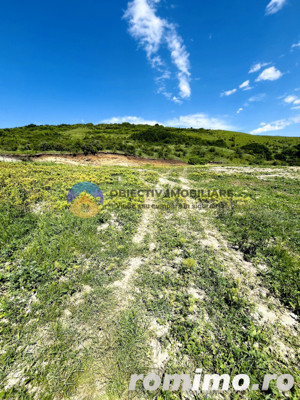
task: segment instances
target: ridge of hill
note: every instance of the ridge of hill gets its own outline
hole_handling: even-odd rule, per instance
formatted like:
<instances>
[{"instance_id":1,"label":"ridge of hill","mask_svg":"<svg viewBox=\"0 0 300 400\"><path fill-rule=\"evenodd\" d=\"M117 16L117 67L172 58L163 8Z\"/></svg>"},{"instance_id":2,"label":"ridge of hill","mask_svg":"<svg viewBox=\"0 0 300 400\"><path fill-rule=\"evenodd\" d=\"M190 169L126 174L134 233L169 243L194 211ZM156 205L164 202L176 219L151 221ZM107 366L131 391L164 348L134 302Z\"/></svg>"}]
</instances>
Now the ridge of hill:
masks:
<instances>
[{"instance_id":1,"label":"ridge of hill","mask_svg":"<svg viewBox=\"0 0 300 400\"><path fill-rule=\"evenodd\" d=\"M133 155L147 158L180 160L192 164L204 164L208 162L215 162L230 165L254 165L258 164L279 165L300 165L300 137L259 136L238 132L204 129L191 129L164 127L158 124L154 126L144 125L134 125L129 123L117 124L100 124L96 125L90 124L58 125L36 125L32 124L22 127L0 129L0 154L30 154L55 152L60 153L70 153L74 155L79 153L92 154L103 151L107 151L127 155Z\"/></svg>"}]
</instances>

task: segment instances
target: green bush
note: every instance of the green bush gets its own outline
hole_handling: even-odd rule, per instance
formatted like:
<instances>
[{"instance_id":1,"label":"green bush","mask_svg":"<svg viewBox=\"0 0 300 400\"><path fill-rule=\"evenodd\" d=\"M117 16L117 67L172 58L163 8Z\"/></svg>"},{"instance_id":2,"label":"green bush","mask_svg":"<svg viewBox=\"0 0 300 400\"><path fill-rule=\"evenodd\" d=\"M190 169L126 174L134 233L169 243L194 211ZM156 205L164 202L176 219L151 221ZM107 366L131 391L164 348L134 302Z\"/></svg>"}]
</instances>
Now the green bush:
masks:
<instances>
[{"instance_id":1,"label":"green bush","mask_svg":"<svg viewBox=\"0 0 300 400\"><path fill-rule=\"evenodd\" d=\"M197 156L191 156L188 161L189 164L192 165L203 165L205 164L205 160L204 160Z\"/></svg>"},{"instance_id":2,"label":"green bush","mask_svg":"<svg viewBox=\"0 0 300 400\"><path fill-rule=\"evenodd\" d=\"M241 149L242 149L247 152L254 155L258 155L268 160L271 160L272 158L272 154L268 147L263 144L257 143L251 143L241 147Z\"/></svg>"}]
</instances>

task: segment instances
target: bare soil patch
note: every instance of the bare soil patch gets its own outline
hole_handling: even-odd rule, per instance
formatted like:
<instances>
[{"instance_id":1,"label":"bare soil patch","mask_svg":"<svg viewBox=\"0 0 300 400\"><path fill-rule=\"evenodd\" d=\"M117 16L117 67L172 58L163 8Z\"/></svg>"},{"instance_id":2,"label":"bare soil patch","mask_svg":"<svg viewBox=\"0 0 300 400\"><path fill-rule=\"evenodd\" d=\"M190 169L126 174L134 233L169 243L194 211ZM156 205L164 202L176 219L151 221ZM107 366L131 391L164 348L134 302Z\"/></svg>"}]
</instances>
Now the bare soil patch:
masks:
<instances>
[{"instance_id":1,"label":"bare soil patch","mask_svg":"<svg viewBox=\"0 0 300 400\"><path fill-rule=\"evenodd\" d=\"M13 163L18 162L22 160L17 159L19 158L7 156L1 156L0 154L0 161L9 162L15 162Z\"/></svg>"},{"instance_id":2,"label":"bare soil patch","mask_svg":"<svg viewBox=\"0 0 300 400\"><path fill-rule=\"evenodd\" d=\"M260 179L264 180L278 177L294 179L299 179L300 167L295 166L293 167L282 167L278 168L274 167L273 168L267 167L237 166L221 166L223 167L217 166L219 167L210 167L210 171L217 173L229 175L238 174L247 174L252 175Z\"/></svg>"},{"instance_id":3,"label":"bare soil patch","mask_svg":"<svg viewBox=\"0 0 300 400\"><path fill-rule=\"evenodd\" d=\"M186 163L178 160L167 160L151 159L133 156L128 156L119 154L100 153L93 155L78 155L74 156L70 155L43 155L35 156L31 158L33 161L52 162L65 164L80 165L87 165L100 166L107 165L134 166L141 166L145 165L164 166L168 165L181 166L187 165Z\"/></svg>"}]
</instances>

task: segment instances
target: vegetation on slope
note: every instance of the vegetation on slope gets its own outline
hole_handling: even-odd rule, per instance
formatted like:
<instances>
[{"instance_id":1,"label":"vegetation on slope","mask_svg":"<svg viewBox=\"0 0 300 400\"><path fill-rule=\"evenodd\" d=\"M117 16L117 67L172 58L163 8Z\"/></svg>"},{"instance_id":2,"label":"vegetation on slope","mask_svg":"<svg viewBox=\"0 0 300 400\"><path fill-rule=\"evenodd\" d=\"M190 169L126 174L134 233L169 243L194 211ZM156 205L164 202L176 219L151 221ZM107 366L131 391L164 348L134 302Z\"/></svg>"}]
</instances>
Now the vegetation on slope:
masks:
<instances>
[{"instance_id":1,"label":"vegetation on slope","mask_svg":"<svg viewBox=\"0 0 300 400\"><path fill-rule=\"evenodd\" d=\"M300 165L300 139L295 137L283 137L255 136L237 132L203 129L187 129L163 127L164 126L133 125L129 123L121 124L101 124L97 125L89 124L68 125L64 124L56 126L45 125L37 126L33 124L23 127L8 129L0 129L0 153L26 154L58 152L93 154L103 151L153 158L182 160L194 164L204 164L208 162L215 162L234 165L262 164L281 165Z\"/></svg>"}]
</instances>

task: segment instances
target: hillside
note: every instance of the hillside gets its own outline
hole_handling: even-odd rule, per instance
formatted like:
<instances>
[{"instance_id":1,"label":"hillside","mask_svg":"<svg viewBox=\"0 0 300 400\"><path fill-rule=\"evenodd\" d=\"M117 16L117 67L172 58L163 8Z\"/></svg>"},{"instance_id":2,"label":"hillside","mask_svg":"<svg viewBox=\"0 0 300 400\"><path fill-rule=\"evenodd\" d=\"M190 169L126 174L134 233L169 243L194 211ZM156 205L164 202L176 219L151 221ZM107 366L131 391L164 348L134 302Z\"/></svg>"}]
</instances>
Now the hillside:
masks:
<instances>
[{"instance_id":1,"label":"hillside","mask_svg":"<svg viewBox=\"0 0 300 400\"><path fill-rule=\"evenodd\" d=\"M0 129L0 154L7 154L64 153L79 154L77 153L92 154L103 151L150 158L179 160L193 164L203 164L210 162L232 165L253 165L258 164L281 165L300 165L300 138L294 137L280 137L258 136L237 132L203 129L187 129L163 127L164 126L135 125L128 123L121 124L78 124L72 125L62 124L57 126L45 125L37 126L33 124L22 127L8 129Z\"/></svg>"}]
</instances>

